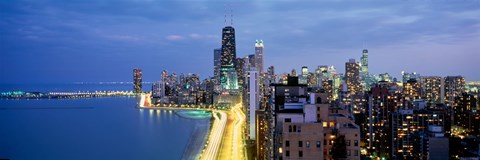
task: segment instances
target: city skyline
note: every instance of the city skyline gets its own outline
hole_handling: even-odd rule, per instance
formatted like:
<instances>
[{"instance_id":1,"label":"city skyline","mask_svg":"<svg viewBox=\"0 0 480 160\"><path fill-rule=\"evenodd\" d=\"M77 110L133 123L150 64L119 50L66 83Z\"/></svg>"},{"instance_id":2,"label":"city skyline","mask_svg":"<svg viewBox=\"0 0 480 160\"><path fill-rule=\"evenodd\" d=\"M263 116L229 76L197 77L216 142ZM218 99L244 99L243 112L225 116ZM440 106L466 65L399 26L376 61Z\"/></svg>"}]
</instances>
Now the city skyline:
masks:
<instances>
[{"instance_id":1,"label":"city skyline","mask_svg":"<svg viewBox=\"0 0 480 160\"><path fill-rule=\"evenodd\" d=\"M199 73L202 79L213 76L213 49L221 47L221 31L224 26L224 3L232 3L237 41L237 58L255 53L255 39L265 41L264 68L274 65L277 73L289 72L293 68L298 70L303 66L307 66L312 70L319 65L334 65L339 73L345 73L344 63L353 58L359 61L363 48L369 49L369 74L378 74L387 72L395 77L400 78L400 71L415 72L427 76L463 75L468 81L480 80L480 75L473 68L480 68L480 64L476 62L480 57L478 44L480 40L480 20L475 16L480 14L480 1L464 1L459 3L420 1L394 1L389 3L376 1L363 2L345 1L299 2L283 1L278 2L220 1L189 2L159 1L122 1L118 3L108 2L69 2L49 1L45 2L26 1L0 2L1 14L5 19L0 20L0 34L2 38L0 68L2 76L0 83L24 83L126 81L131 80L131 68L139 67L144 71L144 81L158 81L162 69L180 73ZM190 64L198 65L193 68Z\"/></svg>"}]
</instances>

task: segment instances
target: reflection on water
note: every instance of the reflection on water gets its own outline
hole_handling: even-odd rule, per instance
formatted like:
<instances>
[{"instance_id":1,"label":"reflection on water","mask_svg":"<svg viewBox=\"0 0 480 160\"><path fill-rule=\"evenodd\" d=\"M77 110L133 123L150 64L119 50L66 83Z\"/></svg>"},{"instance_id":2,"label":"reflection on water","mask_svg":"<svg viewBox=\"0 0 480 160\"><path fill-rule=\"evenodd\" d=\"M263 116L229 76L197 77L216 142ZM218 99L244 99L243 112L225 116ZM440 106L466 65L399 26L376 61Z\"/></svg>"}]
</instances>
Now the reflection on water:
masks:
<instances>
[{"instance_id":1,"label":"reflection on water","mask_svg":"<svg viewBox=\"0 0 480 160\"><path fill-rule=\"evenodd\" d=\"M21 107L94 107L94 109L79 109L57 110L46 109L20 110L0 110L0 157L11 159L38 159L38 157L55 160L60 159L175 159L181 159L184 150L197 123L208 123L208 121L201 121L179 117L173 111L140 109L136 108L136 98L102 98L55 100L0 100L0 106Z\"/></svg>"}]
</instances>

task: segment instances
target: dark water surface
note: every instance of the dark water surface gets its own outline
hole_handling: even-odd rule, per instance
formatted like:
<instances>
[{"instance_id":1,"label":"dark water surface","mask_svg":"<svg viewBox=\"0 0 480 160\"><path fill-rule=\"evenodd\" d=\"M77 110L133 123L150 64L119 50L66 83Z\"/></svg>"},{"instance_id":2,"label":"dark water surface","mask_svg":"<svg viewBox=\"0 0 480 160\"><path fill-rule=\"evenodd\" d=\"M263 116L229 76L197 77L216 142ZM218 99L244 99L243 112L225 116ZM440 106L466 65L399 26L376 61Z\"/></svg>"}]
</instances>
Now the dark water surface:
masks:
<instances>
[{"instance_id":1,"label":"dark water surface","mask_svg":"<svg viewBox=\"0 0 480 160\"><path fill-rule=\"evenodd\" d=\"M61 159L73 160L79 159L181 159L193 131L196 126L209 123L209 119L190 119L177 116L174 112L162 110L150 110L134 108L137 102L136 98L117 97L113 98L71 99L45 100L0 100L0 158L7 158L15 160L42 159L54 160Z\"/></svg>"}]
</instances>

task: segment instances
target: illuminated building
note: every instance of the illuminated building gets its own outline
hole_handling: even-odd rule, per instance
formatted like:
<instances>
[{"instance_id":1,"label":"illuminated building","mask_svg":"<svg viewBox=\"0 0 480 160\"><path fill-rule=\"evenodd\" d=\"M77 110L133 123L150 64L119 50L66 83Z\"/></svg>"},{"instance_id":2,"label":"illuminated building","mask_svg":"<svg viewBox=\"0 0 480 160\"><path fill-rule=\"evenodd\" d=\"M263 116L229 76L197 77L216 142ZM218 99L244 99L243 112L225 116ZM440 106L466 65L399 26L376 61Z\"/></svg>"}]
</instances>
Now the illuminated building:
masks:
<instances>
[{"instance_id":1,"label":"illuminated building","mask_svg":"<svg viewBox=\"0 0 480 160\"><path fill-rule=\"evenodd\" d=\"M134 90L133 88L134 93L140 93L144 92L142 90L142 70L137 68L133 70L133 86Z\"/></svg>"},{"instance_id":2,"label":"illuminated building","mask_svg":"<svg viewBox=\"0 0 480 160\"><path fill-rule=\"evenodd\" d=\"M263 40L256 40L255 47L255 66L259 72L259 73L263 73L264 69L264 47Z\"/></svg>"},{"instance_id":3,"label":"illuminated building","mask_svg":"<svg viewBox=\"0 0 480 160\"><path fill-rule=\"evenodd\" d=\"M256 130L255 122L256 124L255 117L255 112L259 109L260 97L259 92L260 94L259 87L259 74L254 67L251 70L246 72L245 81L246 87L244 88L246 91L246 97L243 99L246 99L246 104L245 102L246 109L247 130L248 136L250 140L254 140L256 139L255 128Z\"/></svg>"},{"instance_id":4,"label":"illuminated building","mask_svg":"<svg viewBox=\"0 0 480 160\"><path fill-rule=\"evenodd\" d=\"M303 66L301 71L301 75L299 77L299 83L302 84L308 84L308 73L309 75L308 71L308 67L304 66Z\"/></svg>"},{"instance_id":5,"label":"illuminated building","mask_svg":"<svg viewBox=\"0 0 480 160\"><path fill-rule=\"evenodd\" d=\"M411 79L414 79L418 81L421 81L421 76L415 72L411 73L408 73L403 71L401 72L402 76L402 82L404 83Z\"/></svg>"},{"instance_id":6,"label":"illuminated building","mask_svg":"<svg viewBox=\"0 0 480 160\"><path fill-rule=\"evenodd\" d=\"M227 26L223 28L222 33L222 51L221 56L220 79L220 83L222 87L222 89L229 91L235 90L238 89L238 83L237 72L235 64L236 55L235 32L234 28L231 26Z\"/></svg>"},{"instance_id":7,"label":"illuminated building","mask_svg":"<svg viewBox=\"0 0 480 160\"><path fill-rule=\"evenodd\" d=\"M368 66L368 50L366 49L365 48L362 52L362 56L360 61L361 67L360 65L361 73L362 77L365 77L369 75Z\"/></svg>"},{"instance_id":8,"label":"illuminated building","mask_svg":"<svg viewBox=\"0 0 480 160\"><path fill-rule=\"evenodd\" d=\"M384 74L379 74L379 81L393 82L392 81L392 80L391 76L387 73L382 73Z\"/></svg>"},{"instance_id":9,"label":"illuminated building","mask_svg":"<svg viewBox=\"0 0 480 160\"><path fill-rule=\"evenodd\" d=\"M326 94L327 92L328 97L328 101L333 101L334 99L334 87L333 80L323 80L322 83L323 88L325 92Z\"/></svg>"},{"instance_id":10,"label":"illuminated building","mask_svg":"<svg viewBox=\"0 0 480 160\"><path fill-rule=\"evenodd\" d=\"M216 49L214 49L214 78L217 82L220 80L220 75L221 61L221 57L222 49L220 48Z\"/></svg>"},{"instance_id":11,"label":"illuminated building","mask_svg":"<svg viewBox=\"0 0 480 160\"><path fill-rule=\"evenodd\" d=\"M410 109L406 110L401 109L391 114L390 125L392 133L391 137L392 143L391 147L392 159L413 159L414 155L414 139L411 139L413 135L420 132L427 132L429 126L439 126L443 127L447 125L445 121L449 118L445 115L446 111L442 111L418 110L414 110Z\"/></svg>"},{"instance_id":12,"label":"illuminated building","mask_svg":"<svg viewBox=\"0 0 480 160\"><path fill-rule=\"evenodd\" d=\"M269 119L267 112L264 111L266 110L257 110L255 114L256 118L255 119L256 123L255 128L256 126L256 142L255 140L256 146L256 158L260 160L270 159L272 148L271 142L272 138L270 133L269 124Z\"/></svg>"},{"instance_id":13,"label":"illuminated building","mask_svg":"<svg viewBox=\"0 0 480 160\"><path fill-rule=\"evenodd\" d=\"M480 136L480 113L477 109L477 99L472 95L467 93L463 93L455 98L454 113L454 125L458 126L466 130L468 134L476 136Z\"/></svg>"},{"instance_id":14,"label":"illuminated building","mask_svg":"<svg viewBox=\"0 0 480 160\"><path fill-rule=\"evenodd\" d=\"M449 138L445 137L445 133L442 126L438 126L432 125L428 127L428 132L417 132L411 136L413 143L413 149L412 153L413 155L413 159L424 160L434 159L433 160L449 159Z\"/></svg>"},{"instance_id":15,"label":"illuminated building","mask_svg":"<svg viewBox=\"0 0 480 160\"><path fill-rule=\"evenodd\" d=\"M421 99L422 95L422 87L420 81L418 81L415 79L411 79L403 83L403 94L407 99L408 100Z\"/></svg>"},{"instance_id":16,"label":"illuminated building","mask_svg":"<svg viewBox=\"0 0 480 160\"><path fill-rule=\"evenodd\" d=\"M464 93L465 85L465 81L464 77L460 76L446 76L444 82L445 104L450 107L453 107L454 105L455 97L460 96L463 91Z\"/></svg>"},{"instance_id":17,"label":"illuminated building","mask_svg":"<svg viewBox=\"0 0 480 160\"><path fill-rule=\"evenodd\" d=\"M422 84L424 91L424 96L426 101L428 102L437 103L441 102L441 98L442 80L443 80L442 77L432 76L428 76L426 77L422 77Z\"/></svg>"},{"instance_id":18,"label":"illuminated building","mask_svg":"<svg viewBox=\"0 0 480 160\"><path fill-rule=\"evenodd\" d=\"M345 79L347 86L347 93L350 95L356 94L361 92L362 90L361 84L360 84L359 65L354 59L350 59L348 63L347 61L345 65L346 66Z\"/></svg>"},{"instance_id":19,"label":"illuminated building","mask_svg":"<svg viewBox=\"0 0 480 160\"><path fill-rule=\"evenodd\" d=\"M360 131L358 126L353 123L351 115L344 106L330 106L326 93L307 93L307 85L298 83L298 77L293 77L289 76L286 84L272 84L271 86L275 92L274 93L269 108L272 108L274 117L273 130L273 159L335 159L335 155L338 151L334 148L337 138L345 141L345 159L360 160Z\"/></svg>"},{"instance_id":20,"label":"illuminated building","mask_svg":"<svg viewBox=\"0 0 480 160\"><path fill-rule=\"evenodd\" d=\"M237 77L237 83L239 87L243 87L245 79L244 75L245 75L248 68L249 68L248 65L249 65L247 61L249 59L245 58L236 58L235 62Z\"/></svg>"}]
</instances>

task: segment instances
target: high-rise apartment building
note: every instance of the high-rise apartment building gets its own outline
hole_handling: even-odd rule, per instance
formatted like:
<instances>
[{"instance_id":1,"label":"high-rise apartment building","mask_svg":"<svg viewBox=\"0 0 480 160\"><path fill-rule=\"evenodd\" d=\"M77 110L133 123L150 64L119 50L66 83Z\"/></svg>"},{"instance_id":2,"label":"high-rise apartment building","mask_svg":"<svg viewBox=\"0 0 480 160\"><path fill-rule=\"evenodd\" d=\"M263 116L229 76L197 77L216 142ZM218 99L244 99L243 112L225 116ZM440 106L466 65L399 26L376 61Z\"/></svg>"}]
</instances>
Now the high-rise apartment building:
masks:
<instances>
[{"instance_id":1,"label":"high-rise apartment building","mask_svg":"<svg viewBox=\"0 0 480 160\"><path fill-rule=\"evenodd\" d=\"M454 106L455 97L459 96L464 92L465 86L465 81L464 77L460 76L446 76L444 82L445 103L447 106L452 107Z\"/></svg>"},{"instance_id":2,"label":"high-rise apartment building","mask_svg":"<svg viewBox=\"0 0 480 160\"><path fill-rule=\"evenodd\" d=\"M245 108L246 106L247 119L246 117L247 123L247 130L248 138L251 140L255 140L256 136L255 132L256 126L255 116L256 112L259 108L260 99L259 82L259 75L258 71L254 68L252 68L252 69L246 72L245 79L245 84L246 98L245 96L246 101Z\"/></svg>"},{"instance_id":3,"label":"high-rise apartment building","mask_svg":"<svg viewBox=\"0 0 480 160\"><path fill-rule=\"evenodd\" d=\"M423 96L427 102L436 103L441 102L441 98L442 82L443 81L442 77L434 76L425 76L427 77L422 77L422 84L424 92L424 96Z\"/></svg>"},{"instance_id":4,"label":"high-rise apartment building","mask_svg":"<svg viewBox=\"0 0 480 160\"><path fill-rule=\"evenodd\" d=\"M347 86L347 91L349 95L351 95L359 93L363 90L362 89L360 82L359 65L356 61L355 63L355 59L350 59L348 63L347 61L345 65L346 70L345 75L345 79Z\"/></svg>"},{"instance_id":5,"label":"high-rise apartment building","mask_svg":"<svg viewBox=\"0 0 480 160\"><path fill-rule=\"evenodd\" d=\"M137 68L133 70L133 89L134 93L142 93L142 70Z\"/></svg>"}]
</instances>

